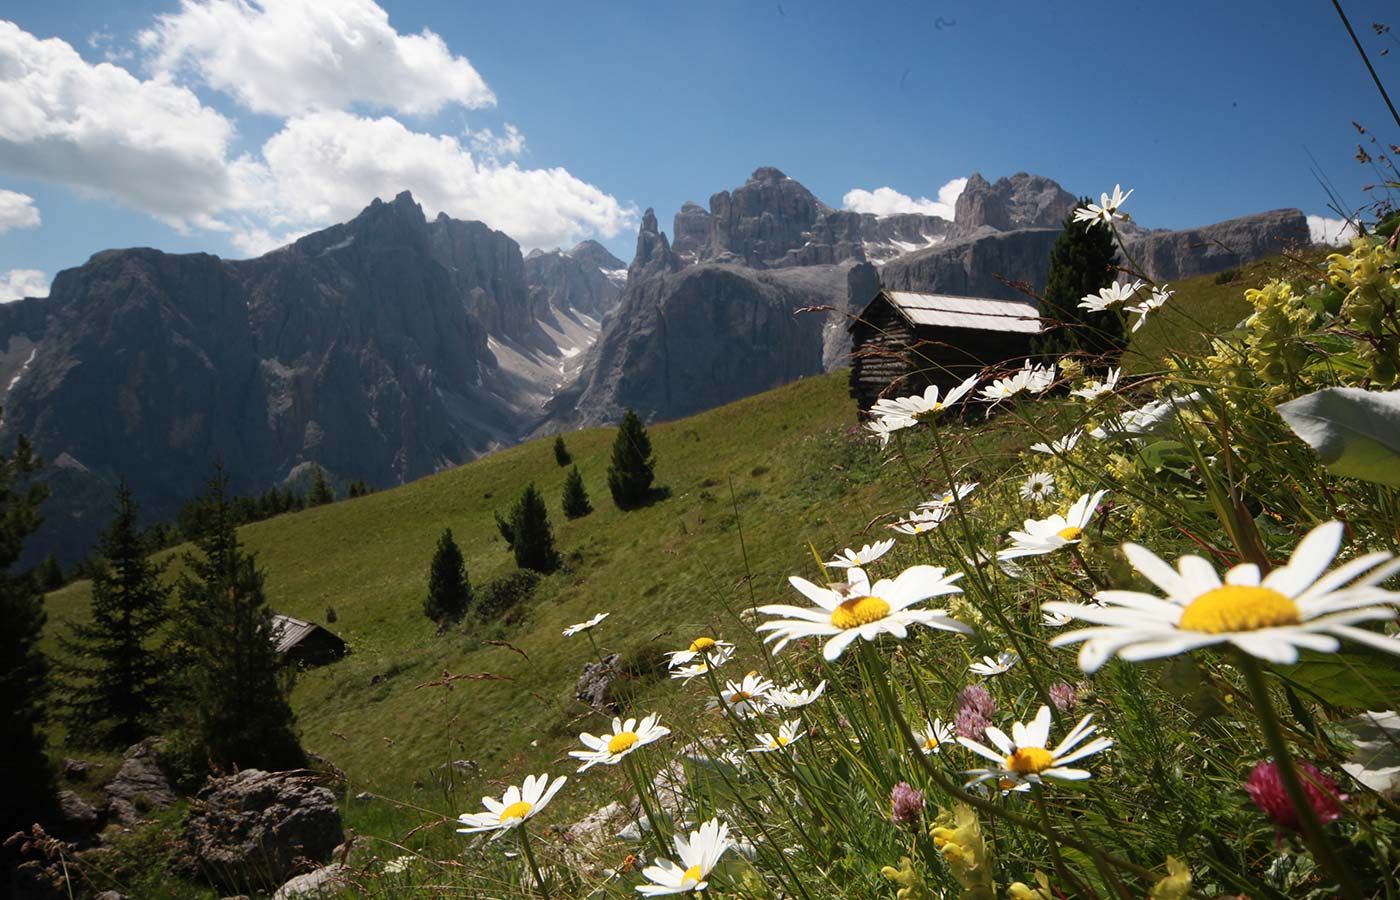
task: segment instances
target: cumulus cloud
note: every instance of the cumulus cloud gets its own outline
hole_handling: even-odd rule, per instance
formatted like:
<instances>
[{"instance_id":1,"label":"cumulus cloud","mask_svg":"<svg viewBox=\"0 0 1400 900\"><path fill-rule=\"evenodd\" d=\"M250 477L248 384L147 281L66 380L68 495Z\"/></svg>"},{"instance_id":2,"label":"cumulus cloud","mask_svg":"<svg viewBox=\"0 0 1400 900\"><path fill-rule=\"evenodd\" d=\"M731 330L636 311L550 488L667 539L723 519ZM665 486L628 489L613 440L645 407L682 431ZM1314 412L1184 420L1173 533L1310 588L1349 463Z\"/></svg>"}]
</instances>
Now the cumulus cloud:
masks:
<instances>
[{"instance_id":1,"label":"cumulus cloud","mask_svg":"<svg viewBox=\"0 0 1400 900\"><path fill-rule=\"evenodd\" d=\"M1356 234L1352 224L1343 219L1326 217L1319 215L1310 215L1306 217L1312 243L1335 246L1347 245Z\"/></svg>"},{"instance_id":2,"label":"cumulus cloud","mask_svg":"<svg viewBox=\"0 0 1400 900\"><path fill-rule=\"evenodd\" d=\"M0 272L0 302L8 302L29 297L46 297L49 292L50 281L43 271L30 269L14 269Z\"/></svg>"},{"instance_id":3,"label":"cumulus cloud","mask_svg":"<svg viewBox=\"0 0 1400 900\"><path fill-rule=\"evenodd\" d=\"M871 191L856 189L847 192L843 198L843 205L845 209L861 213L870 213L881 216L902 213L916 213L937 216L950 221L954 218L955 202L967 184L968 178L957 178L949 181L939 188L936 201L922 196L915 199L890 187L881 187Z\"/></svg>"},{"instance_id":4,"label":"cumulus cloud","mask_svg":"<svg viewBox=\"0 0 1400 900\"><path fill-rule=\"evenodd\" d=\"M434 113L452 103L475 109L495 104L495 96L468 60L452 54L440 36L427 29L418 34L400 34L390 25L387 13L372 0L182 0L179 11L159 16L153 26L138 37L154 71L170 75L189 70L210 87L233 96L241 105L256 112L286 117L314 110L346 109L356 104L414 115Z\"/></svg>"},{"instance_id":5,"label":"cumulus cloud","mask_svg":"<svg viewBox=\"0 0 1400 900\"><path fill-rule=\"evenodd\" d=\"M503 134L497 135L490 127L474 131L468 131L466 135L473 149L484 156L496 159L504 159L521 156L525 148L525 138L514 124L507 124Z\"/></svg>"},{"instance_id":6,"label":"cumulus cloud","mask_svg":"<svg viewBox=\"0 0 1400 900\"><path fill-rule=\"evenodd\" d=\"M239 179L239 204L261 222L262 234L246 234L240 238L249 248L277 239L270 236L304 230L351 218L373 197L389 198L406 189L411 191L430 218L440 211L457 218L482 220L528 247L570 245L591 232L611 237L631 225L636 212L562 168L524 169L513 163L476 159L458 138L412 131L392 117L370 118L343 112L320 112L293 118L262 147L261 159L242 158L234 167Z\"/></svg>"},{"instance_id":7,"label":"cumulus cloud","mask_svg":"<svg viewBox=\"0 0 1400 900\"><path fill-rule=\"evenodd\" d=\"M0 189L0 234L13 229L38 227L41 223L40 213L32 197L22 193Z\"/></svg>"},{"instance_id":8,"label":"cumulus cloud","mask_svg":"<svg viewBox=\"0 0 1400 900\"><path fill-rule=\"evenodd\" d=\"M70 45L59 39L41 40L8 22L0 21L0 167L16 175L63 183L86 193L107 197L149 213L178 228L204 223L209 213L226 202L231 185L225 156L235 129L218 111L204 107L192 91L161 79L139 80L122 68L108 63L88 65Z\"/></svg>"}]
</instances>

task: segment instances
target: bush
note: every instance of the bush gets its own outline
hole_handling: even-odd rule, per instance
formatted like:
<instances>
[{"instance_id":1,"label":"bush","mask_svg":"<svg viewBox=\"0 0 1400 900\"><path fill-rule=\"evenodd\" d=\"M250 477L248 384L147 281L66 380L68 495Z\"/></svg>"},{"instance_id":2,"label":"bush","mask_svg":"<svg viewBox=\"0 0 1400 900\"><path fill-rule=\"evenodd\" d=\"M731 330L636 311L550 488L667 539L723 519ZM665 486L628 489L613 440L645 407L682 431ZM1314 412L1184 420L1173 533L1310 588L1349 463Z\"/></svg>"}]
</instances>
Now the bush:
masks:
<instances>
[{"instance_id":1,"label":"bush","mask_svg":"<svg viewBox=\"0 0 1400 900\"><path fill-rule=\"evenodd\" d=\"M556 437L553 448L557 464L562 467L570 464L572 458L567 448L562 435Z\"/></svg>"},{"instance_id":2,"label":"bush","mask_svg":"<svg viewBox=\"0 0 1400 900\"><path fill-rule=\"evenodd\" d=\"M505 619L507 615L529 599L541 581L541 576L534 571L522 569L500 577L488 583L480 589L473 611L476 618L483 623L493 622Z\"/></svg>"},{"instance_id":3,"label":"bush","mask_svg":"<svg viewBox=\"0 0 1400 900\"><path fill-rule=\"evenodd\" d=\"M1223 285L1231 283L1238 279L1241 273L1239 269L1232 268L1218 273L1214 276L1213 283L1217 285Z\"/></svg>"}]
</instances>

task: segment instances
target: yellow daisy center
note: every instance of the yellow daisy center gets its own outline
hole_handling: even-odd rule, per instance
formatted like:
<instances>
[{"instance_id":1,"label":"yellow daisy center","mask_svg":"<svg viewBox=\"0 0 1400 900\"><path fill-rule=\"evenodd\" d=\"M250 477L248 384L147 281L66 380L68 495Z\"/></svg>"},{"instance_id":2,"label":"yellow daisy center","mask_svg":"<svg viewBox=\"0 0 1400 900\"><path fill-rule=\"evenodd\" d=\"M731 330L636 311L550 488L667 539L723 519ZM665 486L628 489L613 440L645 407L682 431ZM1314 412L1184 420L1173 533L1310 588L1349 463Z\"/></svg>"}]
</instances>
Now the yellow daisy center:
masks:
<instances>
[{"instance_id":1,"label":"yellow daisy center","mask_svg":"<svg viewBox=\"0 0 1400 900\"><path fill-rule=\"evenodd\" d=\"M730 695L729 700L730 704L739 704L751 698L752 694L749 692L740 690Z\"/></svg>"},{"instance_id":2,"label":"yellow daisy center","mask_svg":"<svg viewBox=\"0 0 1400 900\"><path fill-rule=\"evenodd\" d=\"M927 737L922 748L926 751L931 751L939 745L937 740L932 737Z\"/></svg>"},{"instance_id":3,"label":"yellow daisy center","mask_svg":"<svg viewBox=\"0 0 1400 900\"><path fill-rule=\"evenodd\" d=\"M694 640L689 646L690 653L701 653L706 652L715 648L717 643L714 639L707 637L701 637Z\"/></svg>"},{"instance_id":4,"label":"yellow daisy center","mask_svg":"<svg viewBox=\"0 0 1400 900\"><path fill-rule=\"evenodd\" d=\"M789 738L782 736L778 736L775 740L776 746L786 746L789 742Z\"/></svg>"},{"instance_id":5,"label":"yellow daisy center","mask_svg":"<svg viewBox=\"0 0 1400 900\"><path fill-rule=\"evenodd\" d=\"M1180 629L1215 634L1253 630L1284 625L1297 625L1301 620L1300 610L1292 600L1273 589L1256 586L1225 585L1202 594L1190 603L1182 613L1179 624Z\"/></svg>"},{"instance_id":6,"label":"yellow daisy center","mask_svg":"<svg viewBox=\"0 0 1400 900\"><path fill-rule=\"evenodd\" d=\"M887 602L875 596L864 596L847 599L831 612L831 621L834 626L843 630L853 629L882 619L889 615L891 608Z\"/></svg>"},{"instance_id":7,"label":"yellow daisy center","mask_svg":"<svg viewBox=\"0 0 1400 900\"><path fill-rule=\"evenodd\" d=\"M1053 754L1044 748L1034 747L1017 748L1012 754L1006 757L1006 768L1021 775L1037 774L1051 767L1053 763Z\"/></svg>"},{"instance_id":8,"label":"yellow daisy center","mask_svg":"<svg viewBox=\"0 0 1400 900\"><path fill-rule=\"evenodd\" d=\"M913 417L916 421L922 422L926 422L936 417L943 407L942 402L935 402L930 408L914 414Z\"/></svg>"},{"instance_id":9,"label":"yellow daisy center","mask_svg":"<svg viewBox=\"0 0 1400 900\"><path fill-rule=\"evenodd\" d=\"M703 876L701 866L695 865L686 870L682 879L682 886L689 882L693 882L697 883L702 880Z\"/></svg>"},{"instance_id":10,"label":"yellow daisy center","mask_svg":"<svg viewBox=\"0 0 1400 900\"><path fill-rule=\"evenodd\" d=\"M609 741L607 748L610 754L619 754L627 751L637 744L639 737L635 732L625 731L613 736Z\"/></svg>"},{"instance_id":11,"label":"yellow daisy center","mask_svg":"<svg viewBox=\"0 0 1400 900\"><path fill-rule=\"evenodd\" d=\"M500 814L500 820L503 822L510 820L523 820L530 812L532 808L532 804L524 801L519 801L506 807Z\"/></svg>"},{"instance_id":12,"label":"yellow daisy center","mask_svg":"<svg viewBox=\"0 0 1400 900\"><path fill-rule=\"evenodd\" d=\"M1084 531L1080 528L1075 526L1069 526L1057 532L1059 537L1067 541L1072 541L1080 539Z\"/></svg>"}]
</instances>

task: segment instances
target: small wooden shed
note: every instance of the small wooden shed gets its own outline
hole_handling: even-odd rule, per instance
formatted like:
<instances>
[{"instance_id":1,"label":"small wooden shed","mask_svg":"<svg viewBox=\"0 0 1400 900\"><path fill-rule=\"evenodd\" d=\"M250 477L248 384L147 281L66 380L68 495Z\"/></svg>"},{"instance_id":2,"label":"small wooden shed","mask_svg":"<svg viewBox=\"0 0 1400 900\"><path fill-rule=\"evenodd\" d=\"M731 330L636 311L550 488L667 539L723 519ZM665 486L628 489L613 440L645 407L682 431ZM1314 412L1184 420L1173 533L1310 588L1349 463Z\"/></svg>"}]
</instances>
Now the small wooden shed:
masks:
<instances>
[{"instance_id":1,"label":"small wooden shed","mask_svg":"<svg viewBox=\"0 0 1400 900\"><path fill-rule=\"evenodd\" d=\"M277 652L285 662L311 667L328 663L344 656L348 649L345 641L327 629L315 623L280 614L272 614L272 620Z\"/></svg>"},{"instance_id":2,"label":"small wooden shed","mask_svg":"<svg viewBox=\"0 0 1400 900\"><path fill-rule=\"evenodd\" d=\"M1030 339L1042 329L1036 304L1027 300L1008 300L881 289L849 327L852 339L852 365L850 375L850 395L858 400L861 410L869 409L880 397L919 394L932 383L946 390L987 366L1025 358L1029 353Z\"/></svg>"}]
</instances>

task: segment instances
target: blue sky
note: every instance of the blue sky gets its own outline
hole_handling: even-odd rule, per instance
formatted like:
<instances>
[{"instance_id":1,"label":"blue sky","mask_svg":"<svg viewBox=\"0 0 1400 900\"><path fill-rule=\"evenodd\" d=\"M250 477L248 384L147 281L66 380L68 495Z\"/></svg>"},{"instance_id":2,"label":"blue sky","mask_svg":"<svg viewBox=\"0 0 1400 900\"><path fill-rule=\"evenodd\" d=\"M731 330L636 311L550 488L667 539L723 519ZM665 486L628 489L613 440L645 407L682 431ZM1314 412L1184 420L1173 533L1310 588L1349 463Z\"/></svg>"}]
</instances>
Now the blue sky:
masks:
<instances>
[{"instance_id":1,"label":"blue sky","mask_svg":"<svg viewBox=\"0 0 1400 900\"><path fill-rule=\"evenodd\" d=\"M0 31L0 105L23 114L0 114L0 212L0 273L34 269L45 280L103 248L138 245L241 256L349 216L373 198L409 186L428 209L501 227L529 247L595 237L629 260L641 209L654 206L666 231L679 204L739 185L758 165L776 165L835 207L854 189L932 198L951 180L978 170L991 179L1022 170L1050 176L1075 193L1099 193L1119 182L1136 190L1128 208L1145 226L1184 227L1286 205L1331 216L1311 169L1310 153L1350 204L1360 206L1378 173L1356 163L1354 120L1370 126L1384 143L1400 137L1328 2L940 2L930 3L466 3L435 0L247 0L243 2L7 2ZM1344 5L1392 91L1400 95L1400 41L1368 27L1395 11L1392 3L1350 1Z\"/></svg>"}]
</instances>

